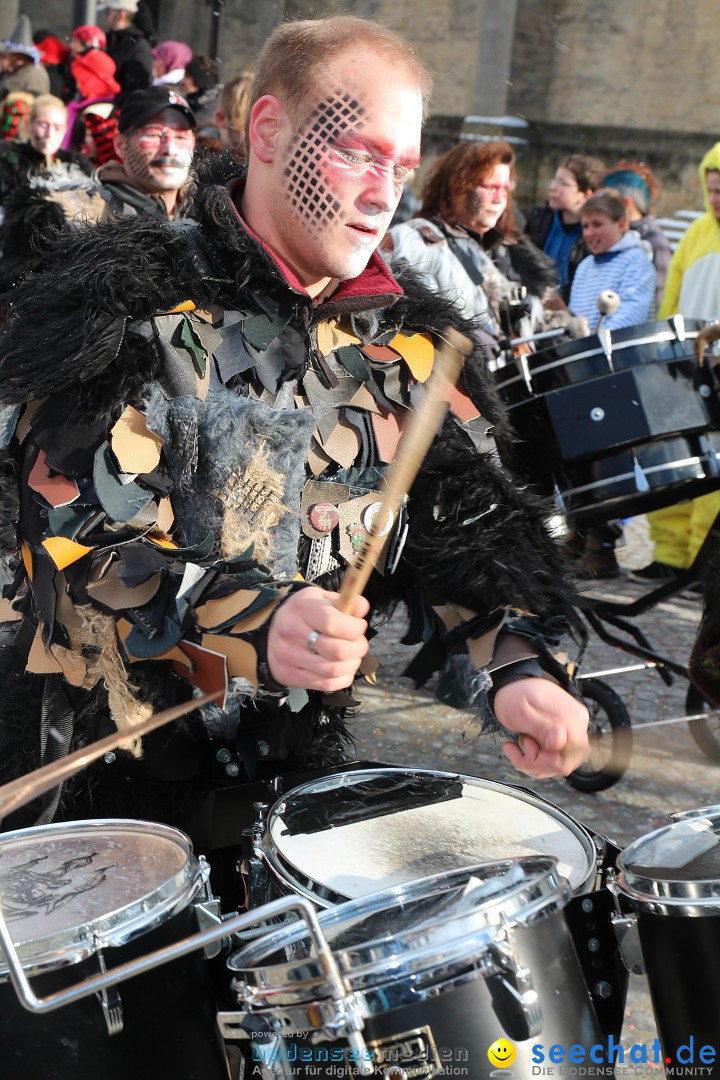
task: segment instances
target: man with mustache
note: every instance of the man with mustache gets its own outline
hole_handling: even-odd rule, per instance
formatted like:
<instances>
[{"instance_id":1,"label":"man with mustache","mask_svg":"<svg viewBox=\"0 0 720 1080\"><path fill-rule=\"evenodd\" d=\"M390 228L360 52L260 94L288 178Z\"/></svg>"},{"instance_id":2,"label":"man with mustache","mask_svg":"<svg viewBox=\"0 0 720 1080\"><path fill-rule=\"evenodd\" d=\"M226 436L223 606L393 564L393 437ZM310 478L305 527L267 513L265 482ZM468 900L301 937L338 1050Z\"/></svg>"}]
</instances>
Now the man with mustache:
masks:
<instances>
[{"instance_id":1,"label":"man with mustache","mask_svg":"<svg viewBox=\"0 0 720 1080\"><path fill-rule=\"evenodd\" d=\"M123 102L114 141L115 152L118 159L109 162L97 169L97 178L110 195L108 208L110 216L140 213L167 220L179 216L195 145L195 118L187 102L172 87L158 86L133 91Z\"/></svg>"},{"instance_id":2,"label":"man with mustache","mask_svg":"<svg viewBox=\"0 0 720 1080\"><path fill-rule=\"evenodd\" d=\"M468 358L449 413L400 514L389 524L380 566L348 614L337 610L337 588L373 522L384 478L448 324L469 332L461 313L410 277L398 280L377 252L411 170L417 166L430 78L410 45L378 23L351 16L286 23L274 30L259 60L248 127L248 165L221 159L199 177L189 219L161 223L139 216L62 240L50 272L16 292L2 343L0 435L22 469L20 528L23 546L12 594L21 623L14 642L26 655L28 672L45 677L44 716L65 718L66 743L95 737L104 717L126 727L138 715L212 688L222 691L219 705L204 706L184 727L146 738L141 762L120 753L90 772L91 798L75 791L58 807L62 816L131 813L191 828L204 798L221 785L342 762L354 678L370 673L367 634L370 609L407 603L411 622L405 641L422 647L410 675L422 684L437 670L442 700L473 712L484 728L501 732L511 764L536 778L570 772L586 757L588 714L554 652L574 597L563 581L561 555L545 529L543 513L484 448L488 421L499 439L513 436L478 350ZM127 171L171 211L171 174L192 133L180 98L164 108L136 105L173 92L158 87L126 99L117 144ZM0 733L12 741L16 696L8 689Z\"/></svg>"},{"instance_id":3,"label":"man with mustache","mask_svg":"<svg viewBox=\"0 0 720 1080\"><path fill-rule=\"evenodd\" d=\"M90 223L101 223L136 215L167 221L180 216L184 205L184 195L195 144L195 119L189 105L173 88L160 86L134 91L125 99L113 140L117 158L109 161L87 176L76 165L73 172L52 170L32 182L18 183L4 202L4 219L0 227L0 293L21 281L31 272L45 268L58 230L72 229ZM45 113L57 121L58 109L48 109L47 103L57 99L47 97L38 99ZM88 162L80 154L58 151L63 157ZM48 135L44 144L33 141L36 156L45 151ZM0 156L0 195L4 194L3 160ZM64 124L65 107L57 100Z\"/></svg>"}]
</instances>

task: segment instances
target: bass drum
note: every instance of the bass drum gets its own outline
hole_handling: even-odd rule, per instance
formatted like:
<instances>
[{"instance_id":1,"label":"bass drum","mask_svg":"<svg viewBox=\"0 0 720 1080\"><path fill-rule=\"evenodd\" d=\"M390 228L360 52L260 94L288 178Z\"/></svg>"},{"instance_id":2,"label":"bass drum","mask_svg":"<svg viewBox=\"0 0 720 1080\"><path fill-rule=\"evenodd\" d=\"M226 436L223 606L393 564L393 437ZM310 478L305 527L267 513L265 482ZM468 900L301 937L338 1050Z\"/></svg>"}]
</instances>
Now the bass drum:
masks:
<instances>
[{"instance_id":1,"label":"bass drum","mask_svg":"<svg viewBox=\"0 0 720 1080\"><path fill-rule=\"evenodd\" d=\"M225 1037L248 1036L252 1041L252 1058L265 1078L360 1076L414 1078L461 1075L479 1078L504 1075L528 1077L553 1044L593 1046L604 1042L562 912L572 892L551 858L535 857L492 863L436 875L347 902L320 913L319 922L345 980L348 996L338 1009L325 964L312 952L305 926L296 923L277 928L232 956L229 963L239 1010L219 1015ZM612 1065L586 1062L583 1076L612 1076ZM343 1026L348 1023L361 1030L365 1046L352 1045Z\"/></svg>"},{"instance_id":2,"label":"bass drum","mask_svg":"<svg viewBox=\"0 0 720 1080\"><path fill-rule=\"evenodd\" d=\"M720 999L720 805L673 815L675 821L638 839L621 853L613 886L623 908L635 917L657 1027L664 1054L680 1072L679 1065L686 1066L686 1073L710 1076L720 1075L716 1054L718 1047L718 1003ZM703 1047L712 1047L712 1056L701 1055Z\"/></svg>"},{"instance_id":3,"label":"bass drum","mask_svg":"<svg viewBox=\"0 0 720 1080\"><path fill-rule=\"evenodd\" d=\"M506 463L523 473L544 493L554 495L559 509L577 521L633 516L689 499L720 487L720 405L714 373L709 365L698 365L693 344L704 323L677 317L613 331L604 330L587 338L565 342L513 361L494 374L522 445L506 452Z\"/></svg>"},{"instance_id":4,"label":"bass drum","mask_svg":"<svg viewBox=\"0 0 720 1080\"><path fill-rule=\"evenodd\" d=\"M116 819L50 825L4 834L0 839L0 905L21 962L35 994L45 996L60 992L70 985L173 942L199 929L195 902L206 878L186 836L177 830L157 824ZM3 1080L76 1080L90 1077L105 1080L154 1080L163 1075L178 1080L229 1080L227 1060L217 1027L209 961L197 952L106 990L102 1001L96 994L41 1015L28 1012L21 1005L10 982L6 963L0 959L0 1054Z\"/></svg>"}]
</instances>

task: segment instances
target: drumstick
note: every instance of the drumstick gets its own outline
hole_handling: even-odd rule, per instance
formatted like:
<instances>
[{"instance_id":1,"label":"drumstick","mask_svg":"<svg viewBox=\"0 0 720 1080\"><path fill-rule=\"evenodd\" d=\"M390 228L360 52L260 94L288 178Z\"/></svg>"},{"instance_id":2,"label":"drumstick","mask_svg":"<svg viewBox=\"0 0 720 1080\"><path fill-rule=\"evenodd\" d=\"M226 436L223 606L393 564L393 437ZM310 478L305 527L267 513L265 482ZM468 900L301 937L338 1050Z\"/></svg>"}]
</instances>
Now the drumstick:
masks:
<instances>
[{"instance_id":1,"label":"drumstick","mask_svg":"<svg viewBox=\"0 0 720 1080\"><path fill-rule=\"evenodd\" d=\"M59 760L37 769L17 779L0 786L0 819L57 785L105 754L184 715L197 708L221 697L224 692L221 690L197 699L193 699L158 713L122 732L115 732Z\"/></svg>"},{"instance_id":2,"label":"drumstick","mask_svg":"<svg viewBox=\"0 0 720 1080\"><path fill-rule=\"evenodd\" d=\"M412 416L401 438L395 460L387 474L379 508L373 519L362 546L353 563L348 567L342 582L336 607L342 613L349 613L354 598L361 593L379 556L388 531L387 524L394 519L442 422L451 391L457 382L464 357L473 349L470 340L451 327L444 330L444 339L426 387L425 397Z\"/></svg>"}]
</instances>

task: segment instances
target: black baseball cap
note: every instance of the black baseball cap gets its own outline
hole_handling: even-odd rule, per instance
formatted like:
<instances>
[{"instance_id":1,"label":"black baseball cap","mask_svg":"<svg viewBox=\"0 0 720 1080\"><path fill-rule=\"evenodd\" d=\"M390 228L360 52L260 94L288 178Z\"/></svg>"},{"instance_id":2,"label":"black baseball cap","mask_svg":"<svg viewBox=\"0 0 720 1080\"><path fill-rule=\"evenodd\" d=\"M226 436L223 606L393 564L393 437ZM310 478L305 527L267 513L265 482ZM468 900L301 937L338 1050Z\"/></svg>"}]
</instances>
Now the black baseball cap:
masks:
<instances>
[{"instance_id":1,"label":"black baseball cap","mask_svg":"<svg viewBox=\"0 0 720 1080\"><path fill-rule=\"evenodd\" d=\"M171 87L159 85L133 91L126 97L121 106L118 124L118 131L124 132L132 128L137 128L142 126L166 108L176 108L183 114L188 121L191 128L197 127L195 117L187 101Z\"/></svg>"}]
</instances>

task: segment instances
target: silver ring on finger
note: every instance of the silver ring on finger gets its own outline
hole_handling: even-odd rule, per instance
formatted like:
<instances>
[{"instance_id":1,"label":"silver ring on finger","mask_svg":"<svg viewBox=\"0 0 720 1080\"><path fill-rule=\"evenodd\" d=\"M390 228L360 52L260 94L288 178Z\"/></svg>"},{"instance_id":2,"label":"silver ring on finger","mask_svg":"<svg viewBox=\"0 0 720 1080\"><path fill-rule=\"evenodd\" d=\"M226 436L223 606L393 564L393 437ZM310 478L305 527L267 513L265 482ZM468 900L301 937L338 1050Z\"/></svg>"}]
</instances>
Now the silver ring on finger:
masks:
<instances>
[{"instance_id":1,"label":"silver ring on finger","mask_svg":"<svg viewBox=\"0 0 720 1080\"><path fill-rule=\"evenodd\" d=\"M306 644L308 651L314 654L317 654L316 645L318 640L320 636L319 632L313 629L308 636Z\"/></svg>"}]
</instances>

